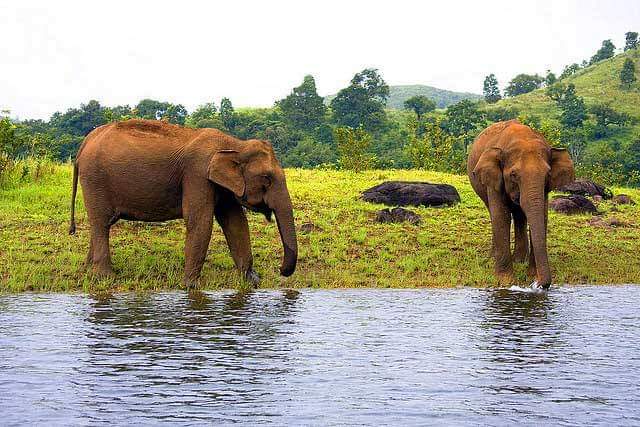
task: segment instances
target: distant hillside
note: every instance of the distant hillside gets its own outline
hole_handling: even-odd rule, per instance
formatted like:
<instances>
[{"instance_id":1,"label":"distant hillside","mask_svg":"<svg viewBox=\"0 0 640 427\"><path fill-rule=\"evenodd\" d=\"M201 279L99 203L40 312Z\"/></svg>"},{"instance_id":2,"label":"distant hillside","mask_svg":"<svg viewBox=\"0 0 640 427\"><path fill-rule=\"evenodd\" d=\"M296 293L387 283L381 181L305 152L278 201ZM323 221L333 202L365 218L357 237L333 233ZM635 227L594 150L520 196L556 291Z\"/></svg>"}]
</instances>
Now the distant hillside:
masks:
<instances>
[{"instance_id":1,"label":"distant hillside","mask_svg":"<svg viewBox=\"0 0 640 427\"><path fill-rule=\"evenodd\" d=\"M640 136L640 85L636 81L629 90L622 88L619 80L620 71L626 58L630 58L635 62L637 78L640 67L640 49L634 49L587 67L562 80L564 84L574 83L577 95L583 97L588 108L594 104L607 103L616 110L624 112L639 120L638 124L620 131L606 139L614 139L623 142ZM493 106L515 108L517 111L555 120L559 118L560 112L555 103L545 93L546 88L542 88L529 93L499 101Z\"/></svg>"},{"instance_id":2,"label":"distant hillside","mask_svg":"<svg viewBox=\"0 0 640 427\"><path fill-rule=\"evenodd\" d=\"M423 95L436 102L437 108L445 108L450 105L458 102L464 99L468 99L477 100L483 97L477 94L462 92L457 92L446 90L424 85L398 85L396 86L390 86L390 95L387 102L387 108L394 109L403 109L404 101L413 96L419 95ZM329 104L336 95L334 94L325 97L325 103Z\"/></svg>"}]
</instances>

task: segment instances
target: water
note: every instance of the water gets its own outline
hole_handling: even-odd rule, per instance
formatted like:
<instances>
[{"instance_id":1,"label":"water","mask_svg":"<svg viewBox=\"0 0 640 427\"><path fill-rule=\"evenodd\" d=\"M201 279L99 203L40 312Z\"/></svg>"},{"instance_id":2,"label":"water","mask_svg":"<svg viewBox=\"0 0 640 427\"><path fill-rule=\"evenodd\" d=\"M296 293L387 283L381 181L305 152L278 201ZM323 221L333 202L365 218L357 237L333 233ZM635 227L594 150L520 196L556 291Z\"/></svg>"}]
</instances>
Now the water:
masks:
<instances>
[{"instance_id":1,"label":"water","mask_svg":"<svg viewBox=\"0 0 640 427\"><path fill-rule=\"evenodd\" d=\"M612 287L561 287L543 295L509 290L454 289L444 290L399 290L263 291L247 294L229 292L207 293L122 294L101 300L79 295L27 294L0 297L0 424L151 424L166 423L199 424L264 423L308 425L357 424L524 424L566 424L639 425L640 417L640 286Z\"/></svg>"}]
</instances>

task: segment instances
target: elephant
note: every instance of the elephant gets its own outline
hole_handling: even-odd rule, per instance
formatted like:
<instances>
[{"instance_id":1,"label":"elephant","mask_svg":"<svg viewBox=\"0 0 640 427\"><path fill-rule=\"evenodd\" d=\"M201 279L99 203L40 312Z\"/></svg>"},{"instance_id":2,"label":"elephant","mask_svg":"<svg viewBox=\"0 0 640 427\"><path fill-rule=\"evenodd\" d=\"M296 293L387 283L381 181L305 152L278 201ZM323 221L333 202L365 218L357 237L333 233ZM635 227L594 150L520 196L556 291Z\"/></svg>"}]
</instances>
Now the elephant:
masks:
<instances>
[{"instance_id":1,"label":"elephant","mask_svg":"<svg viewBox=\"0 0 640 427\"><path fill-rule=\"evenodd\" d=\"M552 147L541 134L516 120L494 123L478 135L470 149L467 166L468 175L473 188L489 210L492 228L492 254L495 259L495 274L501 284L514 283L512 261L523 262L529 257L528 275L535 278L531 287L549 289L552 280L547 250L548 193L574 181L575 175L573 163L566 149ZM510 234L512 217L514 225L515 242L513 257L510 248ZM529 235L527 238L527 222L529 226Z\"/></svg>"},{"instance_id":2,"label":"elephant","mask_svg":"<svg viewBox=\"0 0 640 427\"><path fill-rule=\"evenodd\" d=\"M235 265L246 280L257 286L261 278L254 272L248 224L244 209L264 214L268 221L275 214L284 252L280 272L284 277L292 275L296 267L298 250L292 205L284 173L269 142L255 139L241 140L214 129L193 129L154 120L133 119L109 124L94 129L85 139L80 147L74 163L70 229L69 234L75 234L75 200L79 178L90 225L90 246L85 263L98 276L113 276L109 243L110 227L120 219L151 222L184 219L186 228L184 283L187 287L197 287L210 241L214 216L221 227Z\"/></svg>"}]
</instances>

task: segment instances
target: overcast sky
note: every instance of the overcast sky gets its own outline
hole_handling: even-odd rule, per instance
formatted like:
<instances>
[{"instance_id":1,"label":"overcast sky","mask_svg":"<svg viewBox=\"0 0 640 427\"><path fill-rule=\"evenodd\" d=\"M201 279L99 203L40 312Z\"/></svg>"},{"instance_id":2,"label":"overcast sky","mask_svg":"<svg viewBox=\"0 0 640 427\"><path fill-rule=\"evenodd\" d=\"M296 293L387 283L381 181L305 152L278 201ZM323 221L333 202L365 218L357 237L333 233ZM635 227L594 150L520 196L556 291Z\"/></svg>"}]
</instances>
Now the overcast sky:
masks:
<instances>
[{"instance_id":1,"label":"overcast sky","mask_svg":"<svg viewBox=\"0 0 640 427\"><path fill-rule=\"evenodd\" d=\"M481 93L484 76L493 71L502 86L518 72L543 73L549 68L559 74L564 65L590 57L608 37L621 49L625 31L640 31L640 1L555 0L551 1L353 1L202 1L140 2L136 1L64 2L19 0L0 3L0 109L10 109L12 116L23 118L48 118L51 113L95 99L106 105L131 104L146 97L184 104L190 110L198 104L228 96L236 106L269 106L299 84L306 73L315 76L320 95L333 93L347 85L353 74L368 66L378 68L388 84L426 84L441 88Z\"/></svg>"}]
</instances>

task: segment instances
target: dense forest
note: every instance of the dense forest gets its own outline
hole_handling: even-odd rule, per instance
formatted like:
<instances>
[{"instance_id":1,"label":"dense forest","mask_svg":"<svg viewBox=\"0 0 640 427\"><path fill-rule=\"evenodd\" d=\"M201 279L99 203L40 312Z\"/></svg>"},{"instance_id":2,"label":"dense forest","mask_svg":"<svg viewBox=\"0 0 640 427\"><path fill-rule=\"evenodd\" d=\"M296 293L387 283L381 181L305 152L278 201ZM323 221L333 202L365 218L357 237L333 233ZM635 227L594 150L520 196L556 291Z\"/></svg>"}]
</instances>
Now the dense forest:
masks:
<instances>
[{"instance_id":1,"label":"dense forest","mask_svg":"<svg viewBox=\"0 0 640 427\"><path fill-rule=\"evenodd\" d=\"M62 112L56 112L47 120L11 120L9 110L0 115L0 174L20 159L33 158L65 161L73 157L83 138L95 128L108 122L137 118L157 119L196 128L217 128L243 139L256 138L270 140L284 166L308 168L321 167L359 170L373 168L421 168L439 171L463 172L467 148L481 130L495 121L517 118L541 132L554 144L569 148L581 175L594 176L609 184L640 185L640 93L636 77L636 67L640 58L637 32L627 32L624 49L616 55L616 47L607 39L592 57L580 64L569 64L558 76L550 71L543 75L518 74L501 91L495 75L490 75L481 83L484 97L478 100L472 95L444 91L447 96L461 96L461 100L431 98L424 94L425 86L403 86L394 92L393 105L403 108L389 108L392 91L379 70L365 69L355 74L347 86L327 100L318 95L314 77L309 75L284 98L276 101L272 108L234 108L231 99L212 100L190 112L183 105L151 99L143 99L135 105L105 106L94 100Z\"/></svg>"}]
</instances>

